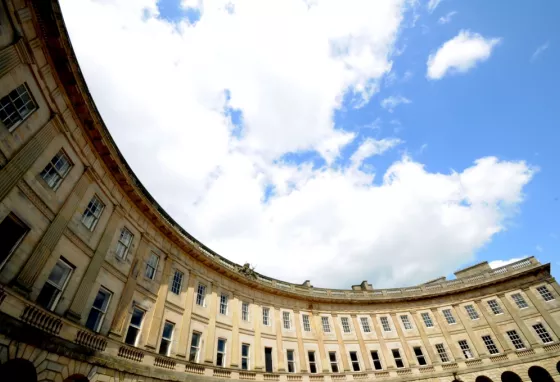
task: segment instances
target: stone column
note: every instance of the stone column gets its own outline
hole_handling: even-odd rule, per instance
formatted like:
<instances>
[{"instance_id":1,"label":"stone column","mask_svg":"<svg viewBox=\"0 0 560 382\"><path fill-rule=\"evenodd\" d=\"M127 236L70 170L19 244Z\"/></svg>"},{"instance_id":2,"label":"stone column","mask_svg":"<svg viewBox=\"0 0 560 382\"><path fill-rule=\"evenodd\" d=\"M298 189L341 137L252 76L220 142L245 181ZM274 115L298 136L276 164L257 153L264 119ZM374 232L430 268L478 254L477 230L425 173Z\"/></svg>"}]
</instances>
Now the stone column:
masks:
<instances>
[{"instance_id":1,"label":"stone column","mask_svg":"<svg viewBox=\"0 0 560 382\"><path fill-rule=\"evenodd\" d=\"M361 330L361 326L359 326L359 323L355 314L351 315L353 325L362 355L364 362L364 367L366 372L372 370L371 360L370 359L370 355L368 352L364 342ZM344 360L345 358L347 363L348 362L347 358L345 354L341 356Z\"/></svg>"},{"instance_id":2,"label":"stone column","mask_svg":"<svg viewBox=\"0 0 560 382\"><path fill-rule=\"evenodd\" d=\"M494 319L493 315L489 315L485 309L481 309L481 300L474 300L473 302L475 307L485 318L489 325L491 329L501 346L504 351L507 351L511 349L508 339L506 337L505 333L501 332L498 328Z\"/></svg>"},{"instance_id":3,"label":"stone column","mask_svg":"<svg viewBox=\"0 0 560 382\"><path fill-rule=\"evenodd\" d=\"M56 114L52 119L35 134L9 161L0 171L0 200L3 200L22 178L24 175L35 162L58 133L62 130L62 125L59 117Z\"/></svg>"},{"instance_id":4,"label":"stone column","mask_svg":"<svg viewBox=\"0 0 560 382\"><path fill-rule=\"evenodd\" d=\"M524 288L523 290L530 301L536 308L540 314L544 319L547 323L550 328L556 336L556 338L560 338L560 325L558 321L554 318L552 316L545 305L541 299L536 296L531 288Z\"/></svg>"},{"instance_id":5,"label":"stone column","mask_svg":"<svg viewBox=\"0 0 560 382\"><path fill-rule=\"evenodd\" d=\"M115 207L96 250L78 287L70 307L66 313L67 317L73 321L80 322L84 313L87 314L85 305L91 292L91 286L95 283L101 268L116 232L117 227L121 221L124 215L119 206Z\"/></svg>"},{"instance_id":6,"label":"stone column","mask_svg":"<svg viewBox=\"0 0 560 382\"><path fill-rule=\"evenodd\" d=\"M466 317L466 316L461 309L461 307L457 305L452 306L454 312L456 313L458 324L462 325L466 332L471 344L474 346L473 353L473 357L478 357L482 354L485 354L487 351L483 344L481 342L480 338L475 335L470 324L470 318Z\"/></svg>"},{"instance_id":7,"label":"stone column","mask_svg":"<svg viewBox=\"0 0 560 382\"><path fill-rule=\"evenodd\" d=\"M325 348L323 338L323 330L321 320L321 316L314 313L310 313L310 321L317 336L317 340L319 351L321 361L322 373L329 373L330 371L328 366L330 363L326 356ZM346 354L343 356L347 356Z\"/></svg>"},{"instance_id":8,"label":"stone column","mask_svg":"<svg viewBox=\"0 0 560 382\"><path fill-rule=\"evenodd\" d=\"M300 373L307 373L308 369L306 360L305 355L305 351L303 343L303 339L301 327L301 323L300 314L299 310L294 309L294 323L296 330L296 334L298 346L298 350L300 366Z\"/></svg>"},{"instance_id":9,"label":"stone column","mask_svg":"<svg viewBox=\"0 0 560 382\"><path fill-rule=\"evenodd\" d=\"M375 316L371 316L372 321L375 332L378 339L382 355L387 369L393 369L394 365L392 361L389 360L393 360L392 356L388 349L384 338Z\"/></svg>"},{"instance_id":10,"label":"stone column","mask_svg":"<svg viewBox=\"0 0 560 382\"><path fill-rule=\"evenodd\" d=\"M282 323L282 318L280 314L280 309L274 306L274 313L275 319L277 352L278 370L280 372L285 372L286 370L283 351L283 346Z\"/></svg>"},{"instance_id":11,"label":"stone column","mask_svg":"<svg viewBox=\"0 0 560 382\"><path fill-rule=\"evenodd\" d=\"M53 250L63 234L79 203L83 197L90 183L89 175L89 170L86 170L76 184L73 190L64 203L62 207L41 238L24 266L14 281L16 288L26 293L30 293L37 278L42 271Z\"/></svg>"},{"instance_id":12,"label":"stone column","mask_svg":"<svg viewBox=\"0 0 560 382\"><path fill-rule=\"evenodd\" d=\"M134 294L137 284L137 278L140 272L142 255L144 254L148 246L148 242L142 238L141 235L138 247L136 251L131 265L130 272L122 292L121 297L114 316L108 336L118 340L122 340L127 314L130 310L131 304L133 300Z\"/></svg>"},{"instance_id":13,"label":"stone column","mask_svg":"<svg viewBox=\"0 0 560 382\"><path fill-rule=\"evenodd\" d=\"M440 312L436 309L432 307L431 312L432 316L435 318L438 325L447 343L447 347L450 349L454 359L456 360L463 359L464 357L461 350L457 348L457 346L453 342L451 337L447 328L447 321L442 319Z\"/></svg>"},{"instance_id":14,"label":"stone column","mask_svg":"<svg viewBox=\"0 0 560 382\"><path fill-rule=\"evenodd\" d=\"M339 318L337 314L332 314L333 319L333 323L338 344L340 353L346 355L347 353L345 345L342 336L338 319ZM348 360L348 357L344 356L343 355L342 360L343 368L345 372L349 372L351 371ZM363 354L363 358L367 357Z\"/></svg>"},{"instance_id":15,"label":"stone column","mask_svg":"<svg viewBox=\"0 0 560 382\"><path fill-rule=\"evenodd\" d=\"M177 355L179 357L186 358L189 353L189 348L190 344L187 343L190 333L191 315L193 307L196 284L196 278L195 274L191 271L188 276L189 277L188 282L185 307L183 313L183 317Z\"/></svg>"},{"instance_id":16,"label":"stone column","mask_svg":"<svg viewBox=\"0 0 560 382\"><path fill-rule=\"evenodd\" d=\"M215 335L216 322L217 308L217 294L215 289L215 285L211 283L210 285L211 289L210 299L209 306L209 321L207 326L206 337L205 354L204 359L204 363L213 364L214 349L216 340Z\"/></svg>"},{"instance_id":17,"label":"stone column","mask_svg":"<svg viewBox=\"0 0 560 382\"><path fill-rule=\"evenodd\" d=\"M262 358L263 351L261 343L261 333L262 313L261 308L258 304L253 304L253 309L254 331L254 369L259 371L264 369Z\"/></svg>"},{"instance_id":18,"label":"stone column","mask_svg":"<svg viewBox=\"0 0 560 382\"><path fill-rule=\"evenodd\" d=\"M165 258L165 263L160 282L160 285L152 319L148 336L146 347L157 351L158 344L157 342L163 327L163 320L165 304L167 297L171 274L172 270L173 260L171 256L167 255Z\"/></svg>"},{"instance_id":19,"label":"stone column","mask_svg":"<svg viewBox=\"0 0 560 382\"><path fill-rule=\"evenodd\" d=\"M521 319L519 315L515 314L515 309L512 305L507 297L502 293L496 296L498 300L503 308L504 312L509 314L515 322L519 328L530 345L534 346L539 344L534 334L530 330L525 322Z\"/></svg>"},{"instance_id":20,"label":"stone column","mask_svg":"<svg viewBox=\"0 0 560 382\"><path fill-rule=\"evenodd\" d=\"M230 366L237 369L240 365L240 355L239 332L239 319L240 311L239 306L240 302L237 296L235 294L232 299L232 311L231 309L232 317L232 346L231 353Z\"/></svg>"},{"instance_id":21,"label":"stone column","mask_svg":"<svg viewBox=\"0 0 560 382\"><path fill-rule=\"evenodd\" d=\"M425 349L432 364L440 361L439 357L436 357L431 344L428 338L422 323L418 323L416 319L417 312L413 311L414 312L410 312L410 316L411 322L418 331Z\"/></svg>"},{"instance_id":22,"label":"stone column","mask_svg":"<svg viewBox=\"0 0 560 382\"><path fill-rule=\"evenodd\" d=\"M398 321L395 313L391 313L393 314L390 314L398 336L400 338L404 353L407 360L409 366L416 365L417 361L415 357L412 354L407 340L405 337L401 327Z\"/></svg>"}]
</instances>

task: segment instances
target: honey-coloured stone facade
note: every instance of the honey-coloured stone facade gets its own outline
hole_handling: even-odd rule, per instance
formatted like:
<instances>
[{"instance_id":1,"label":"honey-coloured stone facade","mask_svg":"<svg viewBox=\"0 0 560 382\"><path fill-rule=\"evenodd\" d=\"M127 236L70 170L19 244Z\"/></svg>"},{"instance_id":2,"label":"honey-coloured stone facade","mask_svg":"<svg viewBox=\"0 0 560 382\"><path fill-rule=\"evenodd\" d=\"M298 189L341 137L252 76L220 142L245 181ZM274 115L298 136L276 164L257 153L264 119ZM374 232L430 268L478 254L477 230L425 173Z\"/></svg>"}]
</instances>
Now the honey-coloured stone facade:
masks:
<instances>
[{"instance_id":1,"label":"honey-coloured stone facade","mask_svg":"<svg viewBox=\"0 0 560 382\"><path fill-rule=\"evenodd\" d=\"M296 285L255 273L248 264L237 265L210 250L181 228L144 189L117 148L92 100L76 59L57 1L6 0L0 4L0 381L206 381L241 380L295 382L382 381L560 381L560 287L550 273L550 266L531 257L495 270L483 263L456 272L454 280L440 278L414 287L377 289L366 281L344 290L314 288L309 281Z\"/></svg>"}]
</instances>

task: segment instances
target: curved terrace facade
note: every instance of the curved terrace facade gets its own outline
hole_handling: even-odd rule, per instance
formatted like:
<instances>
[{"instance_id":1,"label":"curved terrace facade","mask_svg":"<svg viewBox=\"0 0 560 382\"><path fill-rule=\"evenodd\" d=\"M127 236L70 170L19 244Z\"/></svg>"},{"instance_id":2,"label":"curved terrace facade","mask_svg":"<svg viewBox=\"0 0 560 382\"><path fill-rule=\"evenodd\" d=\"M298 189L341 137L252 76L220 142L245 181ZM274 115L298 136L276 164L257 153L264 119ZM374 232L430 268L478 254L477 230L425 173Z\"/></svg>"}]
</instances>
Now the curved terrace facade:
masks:
<instances>
[{"instance_id":1,"label":"curved terrace facade","mask_svg":"<svg viewBox=\"0 0 560 382\"><path fill-rule=\"evenodd\" d=\"M414 287L377 289L365 281L346 290L314 288L311 283L293 284L258 274L248 265L238 265L218 255L187 233L161 208L139 182L114 143L90 95L70 43L59 6L55 1L5 0L0 9L0 379L19 381L192 381L237 380L315 382L366 380L407 381L560 381L560 288L550 273L550 266L530 258L493 270L485 262L456 272L453 281L440 278Z\"/></svg>"}]
</instances>

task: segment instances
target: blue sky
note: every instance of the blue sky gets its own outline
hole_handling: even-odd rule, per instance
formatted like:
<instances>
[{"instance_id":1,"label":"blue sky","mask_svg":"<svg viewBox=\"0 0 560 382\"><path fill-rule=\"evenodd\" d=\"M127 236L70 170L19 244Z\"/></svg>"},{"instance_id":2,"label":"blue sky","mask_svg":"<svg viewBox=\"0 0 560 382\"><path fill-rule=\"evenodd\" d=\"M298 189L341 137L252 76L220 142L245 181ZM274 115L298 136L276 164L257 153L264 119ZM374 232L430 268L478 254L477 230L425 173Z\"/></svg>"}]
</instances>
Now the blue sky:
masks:
<instances>
[{"instance_id":1,"label":"blue sky","mask_svg":"<svg viewBox=\"0 0 560 382\"><path fill-rule=\"evenodd\" d=\"M411 285L480 261L507 260L533 255L543 262L552 262L553 274L557 274L560 239L560 179L557 169L560 113L555 89L559 89L560 27L553 16L560 12L560 3L498 2L472 0L308 2L302 7L302 0L259 2L244 1L146 0L137 3L115 0L102 3L62 1L65 19L84 74L108 127L134 170L156 199L190 232L223 255L239 263L250 261L261 273L299 283L308 278L317 286L346 287L367 278L374 286ZM92 14L107 19L105 31L96 35Z\"/></svg>"}]
</instances>

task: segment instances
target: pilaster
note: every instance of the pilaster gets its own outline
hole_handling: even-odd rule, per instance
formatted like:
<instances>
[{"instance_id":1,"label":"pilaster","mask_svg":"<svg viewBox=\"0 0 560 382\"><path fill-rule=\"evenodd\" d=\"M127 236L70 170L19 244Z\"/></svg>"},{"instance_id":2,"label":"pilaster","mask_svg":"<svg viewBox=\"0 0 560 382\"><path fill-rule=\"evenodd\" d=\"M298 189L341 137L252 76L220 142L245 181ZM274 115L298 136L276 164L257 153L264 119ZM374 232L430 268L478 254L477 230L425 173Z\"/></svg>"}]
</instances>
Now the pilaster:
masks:
<instances>
[{"instance_id":1,"label":"pilaster","mask_svg":"<svg viewBox=\"0 0 560 382\"><path fill-rule=\"evenodd\" d=\"M280 314L280 310L277 306L274 309L275 320L276 338L277 361L278 363L278 372L282 372L286 371L283 349L282 321L282 318Z\"/></svg>"},{"instance_id":2,"label":"pilaster","mask_svg":"<svg viewBox=\"0 0 560 382\"><path fill-rule=\"evenodd\" d=\"M253 312L252 316L254 321L254 350L253 348L254 356L254 369L259 371L264 369L263 362L263 352L261 336L262 311L260 306L256 304L253 304Z\"/></svg>"},{"instance_id":3,"label":"pilaster","mask_svg":"<svg viewBox=\"0 0 560 382\"><path fill-rule=\"evenodd\" d=\"M480 338L475 335L470 323L470 319L465 315L461 309L461 307L457 305L453 305L452 307L457 316L458 322L462 325L466 332L471 344L474 346L475 356L476 357L480 356L479 355L487 353L487 351L482 342Z\"/></svg>"},{"instance_id":4,"label":"pilaster","mask_svg":"<svg viewBox=\"0 0 560 382\"><path fill-rule=\"evenodd\" d=\"M158 295L154 310L153 318L152 318L146 347L157 351L157 343L162 327L165 304L167 297L168 291L172 268L173 260L171 256L166 256L165 263L160 282L160 286L158 291Z\"/></svg>"},{"instance_id":5,"label":"pilaster","mask_svg":"<svg viewBox=\"0 0 560 382\"><path fill-rule=\"evenodd\" d=\"M531 288L524 288L523 290L528 298L531 302L537 309L540 314L544 319L547 323L550 328L554 333L556 337L556 339L560 339L560 325L557 320L554 319L541 299L536 296L534 292Z\"/></svg>"},{"instance_id":6,"label":"pilaster","mask_svg":"<svg viewBox=\"0 0 560 382\"><path fill-rule=\"evenodd\" d=\"M412 354L407 340L398 321L395 313L391 313L393 314L390 314L398 336L401 342L406 359L409 366L418 364L416 359Z\"/></svg>"},{"instance_id":7,"label":"pilaster","mask_svg":"<svg viewBox=\"0 0 560 382\"><path fill-rule=\"evenodd\" d=\"M495 338L497 339L501 346L504 351L507 351L511 349L508 339L505 337L505 333L502 333L498 328L495 321L493 316L489 315L485 309L481 309L481 301L479 300L472 301L478 312L480 312L485 318L493 333Z\"/></svg>"},{"instance_id":8,"label":"pilaster","mask_svg":"<svg viewBox=\"0 0 560 382\"><path fill-rule=\"evenodd\" d=\"M296 334L298 347L298 351L300 367L300 373L308 373L307 361L306 363L304 344L303 346L303 340L301 326L301 319L299 310L294 309L294 323L296 330Z\"/></svg>"},{"instance_id":9,"label":"pilaster","mask_svg":"<svg viewBox=\"0 0 560 382\"><path fill-rule=\"evenodd\" d=\"M339 318L337 314L332 315L333 319L333 323L334 327L340 354L346 355L347 353L346 349L340 328L339 322ZM342 360L344 371L348 372L351 371L348 360L348 357L344 356L341 356ZM363 358L367 357L364 354ZM357 329L359 328L354 328Z\"/></svg>"},{"instance_id":10,"label":"pilaster","mask_svg":"<svg viewBox=\"0 0 560 382\"><path fill-rule=\"evenodd\" d=\"M442 319L440 312L436 309L432 307L431 312L432 316L434 317L447 343L447 347L450 349L454 359L459 360L464 358L462 352L456 345L453 341L451 337L447 328L447 322Z\"/></svg>"},{"instance_id":11,"label":"pilaster","mask_svg":"<svg viewBox=\"0 0 560 382\"><path fill-rule=\"evenodd\" d=\"M419 323L416 319L417 315L417 311L412 311L410 317L412 323L419 333L423 344L425 349L432 364L439 362L439 358L435 354L432 347L425 330L422 322Z\"/></svg>"},{"instance_id":12,"label":"pilaster","mask_svg":"<svg viewBox=\"0 0 560 382\"><path fill-rule=\"evenodd\" d=\"M188 282L186 294L186 300L185 307L183 312L183 316L180 335L179 339L179 343L177 356L179 357L186 358L189 353L189 344L187 343L190 333L191 315L194 302L194 298L196 285L196 278L195 274L191 271L188 276Z\"/></svg>"},{"instance_id":13,"label":"pilaster","mask_svg":"<svg viewBox=\"0 0 560 382\"><path fill-rule=\"evenodd\" d=\"M506 296L502 293L497 295L497 298L503 308L503 310L509 314L513 319L519 328L530 345L538 345L539 343L536 338L534 334L528 327L525 322L521 319L519 315L515 313L515 309Z\"/></svg>"},{"instance_id":14,"label":"pilaster","mask_svg":"<svg viewBox=\"0 0 560 382\"><path fill-rule=\"evenodd\" d=\"M232 346L231 353L230 366L237 369L240 365L240 355L239 332L239 313L240 311L239 306L240 302L237 296L235 294L232 299L232 335Z\"/></svg>"},{"instance_id":15,"label":"pilaster","mask_svg":"<svg viewBox=\"0 0 560 382\"><path fill-rule=\"evenodd\" d=\"M217 303L217 293L215 289L215 285L210 283L211 290L209 306L209 321L207 326L206 339L204 362L208 364L213 364L214 356L214 351L216 339L215 337L216 325Z\"/></svg>"},{"instance_id":16,"label":"pilaster","mask_svg":"<svg viewBox=\"0 0 560 382\"><path fill-rule=\"evenodd\" d=\"M364 342L360 326L356 315L352 314L351 316L353 325L359 345L362 356L364 363L365 370L368 371L372 370L371 360L370 359L370 355L368 352ZM344 358L348 364L348 360L345 353L340 356L344 361ZM348 368L349 370L349 365ZM346 370L346 366L345 367Z\"/></svg>"}]
</instances>

